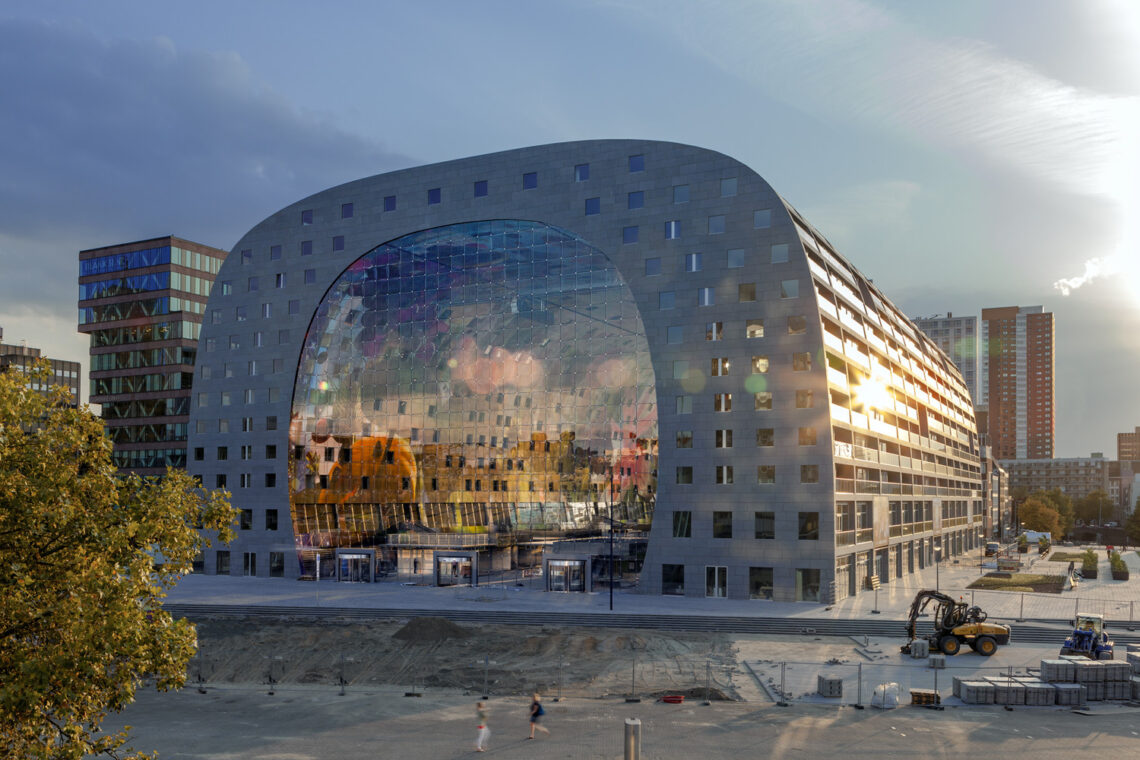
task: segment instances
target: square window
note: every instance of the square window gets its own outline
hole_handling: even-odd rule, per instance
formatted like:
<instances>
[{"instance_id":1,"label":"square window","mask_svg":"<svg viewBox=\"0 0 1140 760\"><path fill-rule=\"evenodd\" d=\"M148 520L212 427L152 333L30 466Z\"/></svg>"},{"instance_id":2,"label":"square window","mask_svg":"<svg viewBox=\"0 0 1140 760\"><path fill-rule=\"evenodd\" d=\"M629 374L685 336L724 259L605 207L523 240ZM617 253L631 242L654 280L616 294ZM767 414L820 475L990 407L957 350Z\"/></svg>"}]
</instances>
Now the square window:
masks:
<instances>
[{"instance_id":1,"label":"square window","mask_svg":"<svg viewBox=\"0 0 1140 760\"><path fill-rule=\"evenodd\" d=\"M732 511L713 511L713 538L732 538Z\"/></svg>"},{"instance_id":2,"label":"square window","mask_svg":"<svg viewBox=\"0 0 1140 760\"><path fill-rule=\"evenodd\" d=\"M589 163L585 164L579 164L575 166L574 172L575 182L582 182L589 179L590 174Z\"/></svg>"},{"instance_id":3,"label":"square window","mask_svg":"<svg viewBox=\"0 0 1140 760\"><path fill-rule=\"evenodd\" d=\"M733 431L730 429L715 430L715 448L733 448Z\"/></svg>"},{"instance_id":4,"label":"square window","mask_svg":"<svg viewBox=\"0 0 1140 760\"><path fill-rule=\"evenodd\" d=\"M218 419L218 433L224 434L229 432L230 428L228 419Z\"/></svg>"},{"instance_id":5,"label":"square window","mask_svg":"<svg viewBox=\"0 0 1140 760\"><path fill-rule=\"evenodd\" d=\"M265 459L270 460L276 459L277 453L277 449L276 445L265 445Z\"/></svg>"},{"instance_id":6,"label":"square window","mask_svg":"<svg viewBox=\"0 0 1140 760\"><path fill-rule=\"evenodd\" d=\"M639 209L644 207L644 191L633 191L628 193L627 198L627 209Z\"/></svg>"},{"instance_id":7,"label":"square window","mask_svg":"<svg viewBox=\"0 0 1140 760\"><path fill-rule=\"evenodd\" d=\"M220 281L220 293L224 296L232 294L232 281Z\"/></svg>"},{"instance_id":8,"label":"square window","mask_svg":"<svg viewBox=\"0 0 1140 760\"><path fill-rule=\"evenodd\" d=\"M395 211L397 206L396 201L396 196L394 195L384 196L383 203L383 211L388 212Z\"/></svg>"},{"instance_id":9,"label":"square window","mask_svg":"<svg viewBox=\"0 0 1140 760\"><path fill-rule=\"evenodd\" d=\"M341 218L344 219L352 218L354 213L354 207L353 203L349 202L341 205Z\"/></svg>"},{"instance_id":10,"label":"square window","mask_svg":"<svg viewBox=\"0 0 1140 760\"><path fill-rule=\"evenodd\" d=\"M710 306L715 304L715 294L713 288L709 287L699 288L697 302L698 306Z\"/></svg>"},{"instance_id":11,"label":"square window","mask_svg":"<svg viewBox=\"0 0 1140 760\"><path fill-rule=\"evenodd\" d=\"M760 319L748 319L744 325L744 337L749 338L764 338L764 320Z\"/></svg>"},{"instance_id":12,"label":"square window","mask_svg":"<svg viewBox=\"0 0 1140 760\"><path fill-rule=\"evenodd\" d=\"M774 428L760 428L756 430L756 445L759 447L770 447L774 446Z\"/></svg>"},{"instance_id":13,"label":"square window","mask_svg":"<svg viewBox=\"0 0 1140 760\"><path fill-rule=\"evenodd\" d=\"M312 240L301 241L301 256L307 256L312 255L313 251Z\"/></svg>"},{"instance_id":14,"label":"square window","mask_svg":"<svg viewBox=\"0 0 1140 760\"><path fill-rule=\"evenodd\" d=\"M708 217L708 234L713 235L724 234L725 230L725 215L714 215Z\"/></svg>"},{"instance_id":15,"label":"square window","mask_svg":"<svg viewBox=\"0 0 1140 760\"><path fill-rule=\"evenodd\" d=\"M754 228L758 229L765 228L769 228L771 225L771 213L770 209L754 210Z\"/></svg>"},{"instance_id":16,"label":"square window","mask_svg":"<svg viewBox=\"0 0 1140 760\"><path fill-rule=\"evenodd\" d=\"M216 554L216 563L215 572L219 575L226 575L230 574L230 554L228 550L219 550ZM223 483L217 487L224 488L224 482L225 478L224 474L217 477L219 477Z\"/></svg>"},{"instance_id":17,"label":"square window","mask_svg":"<svg viewBox=\"0 0 1140 760\"><path fill-rule=\"evenodd\" d=\"M304 269L304 284L315 284L316 280L316 274L315 269Z\"/></svg>"},{"instance_id":18,"label":"square window","mask_svg":"<svg viewBox=\"0 0 1140 760\"><path fill-rule=\"evenodd\" d=\"M685 184L686 185L677 185L673 187L673 203L676 204L687 203L690 199L690 190L689 185Z\"/></svg>"},{"instance_id":19,"label":"square window","mask_svg":"<svg viewBox=\"0 0 1140 760\"><path fill-rule=\"evenodd\" d=\"M645 166L643 154L629 156L628 164L630 173L634 173L644 171Z\"/></svg>"},{"instance_id":20,"label":"square window","mask_svg":"<svg viewBox=\"0 0 1140 760\"><path fill-rule=\"evenodd\" d=\"M239 322L246 321L247 317L247 307L243 306L239 306L235 308L235 319Z\"/></svg>"},{"instance_id":21,"label":"square window","mask_svg":"<svg viewBox=\"0 0 1140 760\"><path fill-rule=\"evenodd\" d=\"M726 260L727 268L742 268L745 264L745 253L744 249L728 249L726 256Z\"/></svg>"},{"instance_id":22,"label":"square window","mask_svg":"<svg viewBox=\"0 0 1140 760\"><path fill-rule=\"evenodd\" d=\"M798 512L798 521L799 525L798 538L801 540L819 540L819 513L815 511Z\"/></svg>"},{"instance_id":23,"label":"square window","mask_svg":"<svg viewBox=\"0 0 1140 760\"><path fill-rule=\"evenodd\" d=\"M659 310L672 310L675 306L675 293L672 291L661 291L659 294Z\"/></svg>"},{"instance_id":24,"label":"square window","mask_svg":"<svg viewBox=\"0 0 1140 760\"><path fill-rule=\"evenodd\" d=\"M332 238L332 251L343 251L345 247L345 239L343 235L339 235Z\"/></svg>"},{"instance_id":25,"label":"square window","mask_svg":"<svg viewBox=\"0 0 1140 760\"><path fill-rule=\"evenodd\" d=\"M241 343L240 336L235 334L229 336L229 350L237 350L241 348ZM225 375L228 377L232 377L232 373Z\"/></svg>"},{"instance_id":26,"label":"square window","mask_svg":"<svg viewBox=\"0 0 1140 760\"><path fill-rule=\"evenodd\" d=\"M645 276L656 276L661 274L661 259L657 257L645 259Z\"/></svg>"},{"instance_id":27,"label":"square window","mask_svg":"<svg viewBox=\"0 0 1140 760\"><path fill-rule=\"evenodd\" d=\"M291 315L299 314L300 307L300 303L299 299L291 299L288 304L288 313Z\"/></svg>"},{"instance_id":28,"label":"square window","mask_svg":"<svg viewBox=\"0 0 1140 760\"><path fill-rule=\"evenodd\" d=\"M676 436L676 448L692 448L693 442L693 438L692 431L686 431L677 431Z\"/></svg>"},{"instance_id":29,"label":"square window","mask_svg":"<svg viewBox=\"0 0 1140 760\"><path fill-rule=\"evenodd\" d=\"M432 188L427 191L427 203L430 205L436 205L441 203L441 188Z\"/></svg>"},{"instance_id":30,"label":"square window","mask_svg":"<svg viewBox=\"0 0 1140 760\"><path fill-rule=\"evenodd\" d=\"M270 260L280 260L282 257L282 245L271 245L270 248Z\"/></svg>"},{"instance_id":31,"label":"square window","mask_svg":"<svg viewBox=\"0 0 1140 760\"><path fill-rule=\"evenodd\" d=\"M693 470L692 466L678 466L676 469L676 484L692 484L692 479Z\"/></svg>"},{"instance_id":32,"label":"square window","mask_svg":"<svg viewBox=\"0 0 1140 760\"><path fill-rule=\"evenodd\" d=\"M278 509L266 509L266 530L278 530Z\"/></svg>"},{"instance_id":33,"label":"square window","mask_svg":"<svg viewBox=\"0 0 1140 760\"><path fill-rule=\"evenodd\" d=\"M215 487L219 489L223 489L227 487L227 478L226 474L217 474L215 480L216 485Z\"/></svg>"},{"instance_id":34,"label":"square window","mask_svg":"<svg viewBox=\"0 0 1140 760\"><path fill-rule=\"evenodd\" d=\"M528 172L523 174L522 181L523 189L534 189L538 187L537 172Z\"/></svg>"},{"instance_id":35,"label":"square window","mask_svg":"<svg viewBox=\"0 0 1140 760\"><path fill-rule=\"evenodd\" d=\"M596 215L600 214L600 197L594 197L585 199L585 215Z\"/></svg>"},{"instance_id":36,"label":"square window","mask_svg":"<svg viewBox=\"0 0 1140 760\"><path fill-rule=\"evenodd\" d=\"M800 466L800 475L801 483L807 484L818 483L819 481L819 466L816 464L806 464Z\"/></svg>"},{"instance_id":37,"label":"square window","mask_svg":"<svg viewBox=\"0 0 1140 760\"><path fill-rule=\"evenodd\" d=\"M789 335L805 334L807 327L807 319L803 316L789 316L787 319L787 327Z\"/></svg>"},{"instance_id":38,"label":"square window","mask_svg":"<svg viewBox=\"0 0 1140 760\"><path fill-rule=\"evenodd\" d=\"M797 568L795 572L795 601L807 601L816 602L820 601L821 577L821 571L818 569L801 569Z\"/></svg>"},{"instance_id":39,"label":"square window","mask_svg":"<svg viewBox=\"0 0 1140 760\"><path fill-rule=\"evenodd\" d=\"M718 393L714 395L714 412L727 412L731 411L732 405L732 393Z\"/></svg>"},{"instance_id":40,"label":"square window","mask_svg":"<svg viewBox=\"0 0 1140 760\"><path fill-rule=\"evenodd\" d=\"M766 374L769 369L769 360L767 355L753 355L751 360L752 374Z\"/></svg>"},{"instance_id":41,"label":"square window","mask_svg":"<svg viewBox=\"0 0 1140 760\"><path fill-rule=\"evenodd\" d=\"M758 484L775 484L775 465L761 465L757 467L757 480Z\"/></svg>"},{"instance_id":42,"label":"square window","mask_svg":"<svg viewBox=\"0 0 1140 760\"><path fill-rule=\"evenodd\" d=\"M810 371L812 362L810 352L797 352L793 354L793 371L797 372Z\"/></svg>"},{"instance_id":43,"label":"square window","mask_svg":"<svg viewBox=\"0 0 1140 760\"><path fill-rule=\"evenodd\" d=\"M662 595L677 595L684 596L685 592L684 575L685 566L678 564L662 564Z\"/></svg>"},{"instance_id":44,"label":"square window","mask_svg":"<svg viewBox=\"0 0 1140 760\"><path fill-rule=\"evenodd\" d=\"M301 223L304 225L309 225L313 224L313 211L310 209L306 210L301 210Z\"/></svg>"},{"instance_id":45,"label":"square window","mask_svg":"<svg viewBox=\"0 0 1140 760\"><path fill-rule=\"evenodd\" d=\"M775 516L774 512L768 511L758 511L754 513L754 538L762 540L775 540Z\"/></svg>"},{"instance_id":46,"label":"square window","mask_svg":"<svg viewBox=\"0 0 1140 760\"><path fill-rule=\"evenodd\" d=\"M216 452L216 461L226 461L228 458L228 447L224 446L218 446Z\"/></svg>"},{"instance_id":47,"label":"square window","mask_svg":"<svg viewBox=\"0 0 1140 760\"><path fill-rule=\"evenodd\" d=\"M675 412L679 415L686 415L692 413L692 396L685 395L676 397L676 403Z\"/></svg>"},{"instance_id":48,"label":"square window","mask_svg":"<svg viewBox=\"0 0 1140 760\"><path fill-rule=\"evenodd\" d=\"M685 510L673 511L673 538L691 538L691 511Z\"/></svg>"},{"instance_id":49,"label":"square window","mask_svg":"<svg viewBox=\"0 0 1140 760\"><path fill-rule=\"evenodd\" d=\"M244 266L252 264L252 249L242 249L240 253L241 260L241 264Z\"/></svg>"},{"instance_id":50,"label":"square window","mask_svg":"<svg viewBox=\"0 0 1140 760\"><path fill-rule=\"evenodd\" d=\"M673 363L673 379L683 379L688 371L688 362L684 360L675 360Z\"/></svg>"},{"instance_id":51,"label":"square window","mask_svg":"<svg viewBox=\"0 0 1140 760\"><path fill-rule=\"evenodd\" d=\"M204 447L196 447L194 450L194 461L204 461Z\"/></svg>"},{"instance_id":52,"label":"square window","mask_svg":"<svg viewBox=\"0 0 1140 760\"><path fill-rule=\"evenodd\" d=\"M785 280L781 281L781 290L780 297L784 299L799 297L799 281L794 279L790 280Z\"/></svg>"},{"instance_id":53,"label":"square window","mask_svg":"<svg viewBox=\"0 0 1140 760\"><path fill-rule=\"evenodd\" d=\"M768 391L754 392L754 410L759 411L770 411L773 407L773 403L772 392Z\"/></svg>"},{"instance_id":54,"label":"square window","mask_svg":"<svg viewBox=\"0 0 1140 760\"><path fill-rule=\"evenodd\" d=\"M715 357L710 359L710 376L726 376L729 374L730 364L729 358L725 357Z\"/></svg>"},{"instance_id":55,"label":"square window","mask_svg":"<svg viewBox=\"0 0 1140 760\"><path fill-rule=\"evenodd\" d=\"M665 222L665 233L664 235L666 240L680 239L681 235L681 220L672 220Z\"/></svg>"},{"instance_id":56,"label":"square window","mask_svg":"<svg viewBox=\"0 0 1140 760\"><path fill-rule=\"evenodd\" d=\"M772 567L749 567L749 595L750 599L772 600L774 595L773 589L774 585L774 572Z\"/></svg>"},{"instance_id":57,"label":"square window","mask_svg":"<svg viewBox=\"0 0 1140 760\"><path fill-rule=\"evenodd\" d=\"M756 301L756 287L755 283L740 283L738 286L738 298L739 302L752 302Z\"/></svg>"},{"instance_id":58,"label":"square window","mask_svg":"<svg viewBox=\"0 0 1140 760\"><path fill-rule=\"evenodd\" d=\"M623 240L623 244L628 244L637 243L639 238L639 226L628 226L623 228L622 238Z\"/></svg>"},{"instance_id":59,"label":"square window","mask_svg":"<svg viewBox=\"0 0 1140 760\"><path fill-rule=\"evenodd\" d=\"M666 329L665 342L671 345L678 345L684 341L685 337L685 328L681 325L671 325Z\"/></svg>"},{"instance_id":60,"label":"square window","mask_svg":"<svg viewBox=\"0 0 1140 760\"><path fill-rule=\"evenodd\" d=\"M219 309L213 309L211 312L211 323L216 324L221 323L222 319L222 311Z\"/></svg>"},{"instance_id":61,"label":"square window","mask_svg":"<svg viewBox=\"0 0 1140 760\"><path fill-rule=\"evenodd\" d=\"M272 431L277 429L277 416L266 416L266 430Z\"/></svg>"},{"instance_id":62,"label":"square window","mask_svg":"<svg viewBox=\"0 0 1140 760\"><path fill-rule=\"evenodd\" d=\"M700 253L688 253L690 254L685 254L683 259L685 272L696 272L701 271L703 264L703 255Z\"/></svg>"},{"instance_id":63,"label":"square window","mask_svg":"<svg viewBox=\"0 0 1140 760\"><path fill-rule=\"evenodd\" d=\"M720 187L720 193L721 197L732 197L737 195L737 178L721 178Z\"/></svg>"},{"instance_id":64,"label":"square window","mask_svg":"<svg viewBox=\"0 0 1140 760\"><path fill-rule=\"evenodd\" d=\"M809 390L796 390L796 408L813 408L813 391Z\"/></svg>"},{"instance_id":65,"label":"square window","mask_svg":"<svg viewBox=\"0 0 1140 760\"><path fill-rule=\"evenodd\" d=\"M776 244L771 247L771 263L775 264L780 263L784 263L788 262L789 248L788 244Z\"/></svg>"},{"instance_id":66,"label":"square window","mask_svg":"<svg viewBox=\"0 0 1140 760\"><path fill-rule=\"evenodd\" d=\"M479 180L474 183L473 193L475 197L484 197L488 195L488 180Z\"/></svg>"}]
</instances>

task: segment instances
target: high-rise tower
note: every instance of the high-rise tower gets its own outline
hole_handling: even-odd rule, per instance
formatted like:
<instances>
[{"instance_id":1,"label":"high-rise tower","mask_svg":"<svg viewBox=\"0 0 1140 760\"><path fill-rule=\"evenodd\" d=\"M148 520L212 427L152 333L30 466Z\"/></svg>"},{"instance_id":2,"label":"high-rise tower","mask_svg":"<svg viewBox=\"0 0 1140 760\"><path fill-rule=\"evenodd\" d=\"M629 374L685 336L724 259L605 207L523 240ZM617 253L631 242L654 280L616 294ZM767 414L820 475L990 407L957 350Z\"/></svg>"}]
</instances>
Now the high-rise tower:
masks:
<instances>
[{"instance_id":1,"label":"high-rise tower","mask_svg":"<svg viewBox=\"0 0 1140 760\"><path fill-rule=\"evenodd\" d=\"M1023 459L1050 459L1054 457L1055 439L1055 330L1053 314L1038 306L1022 307L983 308L981 329L982 349L978 407L986 412L986 426L995 458L1000 460Z\"/></svg>"}]
</instances>

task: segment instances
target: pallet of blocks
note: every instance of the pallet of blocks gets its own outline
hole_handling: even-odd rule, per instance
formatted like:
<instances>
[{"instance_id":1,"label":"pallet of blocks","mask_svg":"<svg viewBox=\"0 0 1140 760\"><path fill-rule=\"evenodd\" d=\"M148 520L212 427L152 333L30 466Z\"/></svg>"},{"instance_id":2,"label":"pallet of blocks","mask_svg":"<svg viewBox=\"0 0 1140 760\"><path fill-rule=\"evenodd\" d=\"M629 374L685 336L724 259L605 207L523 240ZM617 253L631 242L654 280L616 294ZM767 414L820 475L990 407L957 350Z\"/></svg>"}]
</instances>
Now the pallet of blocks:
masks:
<instances>
[{"instance_id":1,"label":"pallet of blocks","mask_svg":"<svg viewBox=\"0 0 1140 760\"><path fill-rule=\"evenodd\" d=\"M1066 683L1056 683L1052 684L1054 688L1055 704L1061 706L1079 706L1082 702L1081 693L1083 688L1081 684L1068 682Z\"/></svg>"},{"instance_id":2,"label":"pallet of blocks","mask_svg":"<svg viewBox=\"0 0 1140 760\"><path fill-rule=\"evenodd\" d=\"M1131 693L1131 699L1134 700L1140 701L1140 676L1133 676L1130 681Z\"/></svg>"},{"instance_id":3,"label":"pallet of blocks","mask_svg":"<svg viewBox=\"0 0 1140 760\"><path fill-rule=\"evenodd\" d=\"M936 690L930 689L910 689L911 705L940 705L940 695Z\"/></svg>"},{"instance_id":4,"label":"pallet of blocks","mask_svg":"<svg viewBox=\"0 0 1140 760\"><path fill-rule=\"evenodd\" d=\"M986 681L976 680L962 680L959 685L959 698L966 704L994 704L994 686Z\"/></svg>"},{"instance_id":5,"label":"pallet of blocks","mask_svg":"<svg viewBox=\"0 0 1140 760\"><path fill-rule=\"evenodd\" d=\"M1025 706L1051 706L1056 704L1056 692L1054 684L1027 677L1018 677L1018 682L1025 688Z\"/></svg>"},{"instance_id":6,"label":"pallet of blocks","mask_svg":"<svg viewBox=\"0 0 1140 760\"><path fill-rule=\"evenodd\" d=\"M1002 705L1025 705L1025 687L1016 680L1010 677L986 677L985 680L994 686L994 703Z\"/></svg>"},{"instance_id":7,"label":"pallet of blocks","mask_svg":"<svg viewBox=\"0 0 1140 760\"><path fill-rule=\"evenodd\" d=\"M1075 682L1075 667L1071 661L1066 659L1046 659L1040 661L1040 677L1042 681L1053 683L1071 683Z\"/></svg>"}]
</instances>

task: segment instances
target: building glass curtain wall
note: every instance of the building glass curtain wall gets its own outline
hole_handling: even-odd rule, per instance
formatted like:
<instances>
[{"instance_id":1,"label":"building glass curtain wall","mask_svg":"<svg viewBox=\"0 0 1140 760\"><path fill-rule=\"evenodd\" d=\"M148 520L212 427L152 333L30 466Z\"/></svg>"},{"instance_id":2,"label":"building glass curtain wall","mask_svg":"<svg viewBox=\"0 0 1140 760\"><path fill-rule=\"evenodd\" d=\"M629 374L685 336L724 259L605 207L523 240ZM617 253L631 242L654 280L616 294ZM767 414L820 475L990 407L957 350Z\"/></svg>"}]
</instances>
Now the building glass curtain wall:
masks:
<instances>
[{"instance_id":1,"label":"building glass curtain wall","mask_svg":"<svg viewBox=\"0 0 1140 760\"><path fill-rule=\"evenodd\" d=\"M616 521L649 527L656 492L657 414L654 377L644 328L631 292L606 256L569 232L538 223L502 220L452 225L416 233L382 245L355 261L333 284L318 307L303 347L294 391L290 429L292 520L297 547L321 547L374 545L393 532L493 533L523 531L553 536L602 528L612 501Z\"/></svg>"}]
</instances>

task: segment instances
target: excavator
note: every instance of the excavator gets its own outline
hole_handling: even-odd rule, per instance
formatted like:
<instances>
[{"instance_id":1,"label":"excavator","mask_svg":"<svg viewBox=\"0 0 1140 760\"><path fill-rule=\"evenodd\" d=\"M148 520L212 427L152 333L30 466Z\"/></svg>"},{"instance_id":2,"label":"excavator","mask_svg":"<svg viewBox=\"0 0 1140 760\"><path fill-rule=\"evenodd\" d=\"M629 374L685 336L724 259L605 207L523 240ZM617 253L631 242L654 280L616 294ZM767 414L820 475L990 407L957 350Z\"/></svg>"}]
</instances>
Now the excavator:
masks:
<instances>
[{"instance_id":1,"label":"excavator","mask_svg":"<svg viewBox=\"0 0 1140 760\"><path fill-rule=\"evenodd\" d=\"M910 608L907 623L907 642L900 650L905 654L911 654L911 644L919 638L916 634L917 619L932 602L933 632L925 637L932 652L939 651L950 656L956 655L964 644L968 644L980 655L989 656L995 653L998 645L1008 644L1011 633L1010 625L986 623L987 614L977 606L970 606L947 595L933 590L922 590L916 596Z\"/></svg>"}]
</instances>

